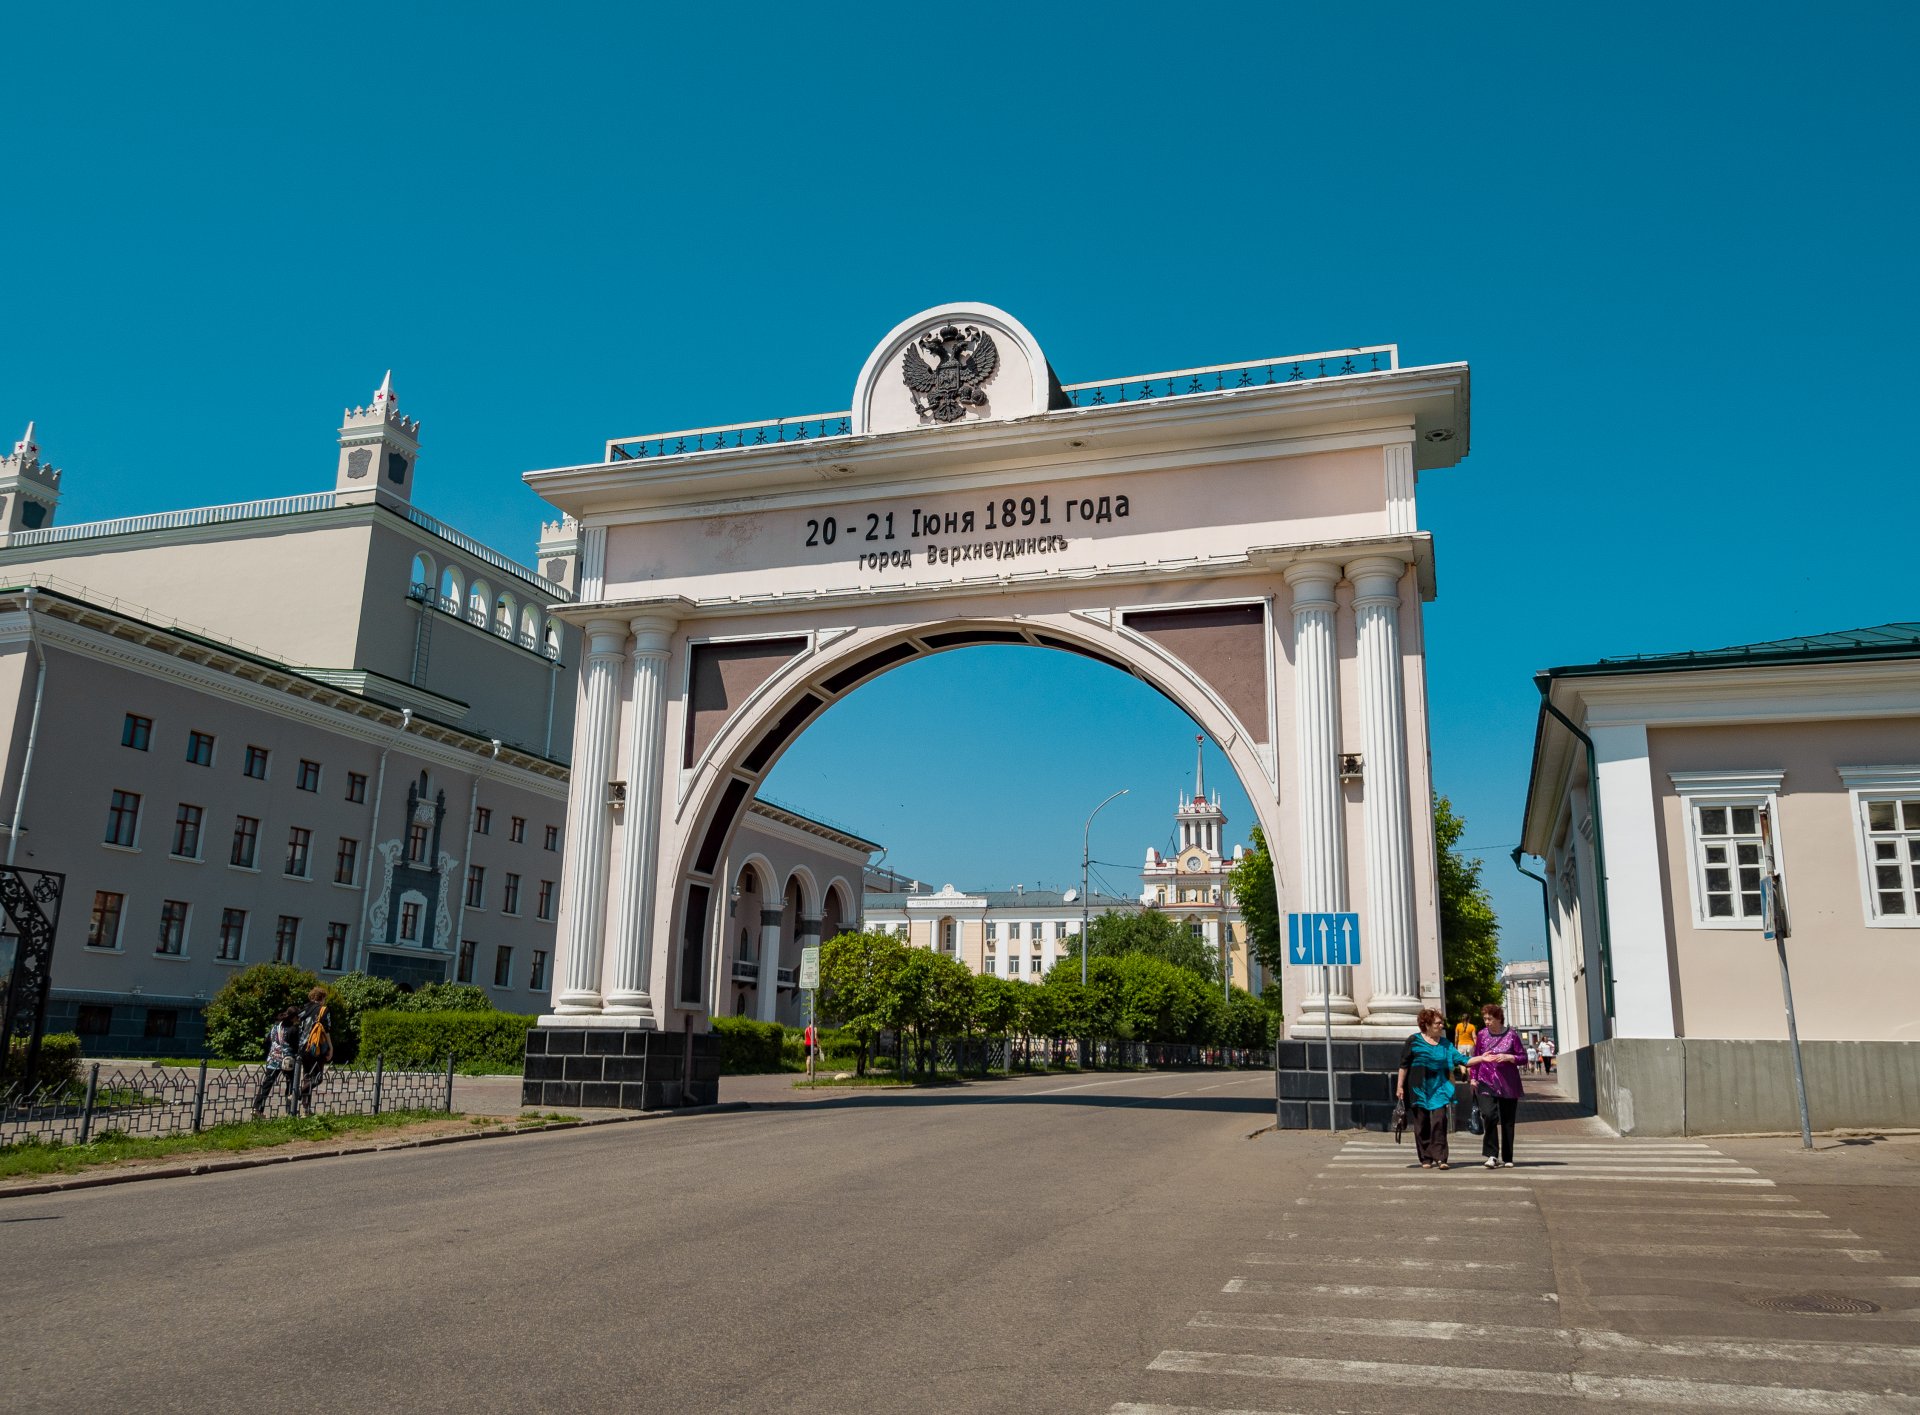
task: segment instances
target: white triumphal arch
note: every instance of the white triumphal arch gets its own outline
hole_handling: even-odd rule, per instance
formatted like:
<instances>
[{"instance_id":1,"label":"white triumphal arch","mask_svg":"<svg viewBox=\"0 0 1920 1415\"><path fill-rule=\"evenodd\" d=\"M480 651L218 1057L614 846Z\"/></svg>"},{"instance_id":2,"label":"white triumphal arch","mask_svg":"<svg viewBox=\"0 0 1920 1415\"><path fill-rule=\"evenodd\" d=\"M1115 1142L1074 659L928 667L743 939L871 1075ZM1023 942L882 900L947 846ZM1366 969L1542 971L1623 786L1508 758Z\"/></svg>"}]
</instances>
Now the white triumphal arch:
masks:
<instances>
[{"instance_id":1,"label":"white triumphal arch","mask_svg":"<svg viewBox=\"0 0 1920 1415\"><path fill-rule=\"evenodd\" d=\"M1415 521L1418 473L1455 464L1468 450L1468 368L1460 363L1402 369L1391 345L1062 385L1031 333L993 306L961 304L925 311L889 332L857 375L850 411L612 440L603 461L528 474L529 484L579 523L580 594L565 614L584 630L552 1009L530 1041L528 1087L581 1080L585 1103L637 1105L703 1097L707 1072L693 1043L723 993L735 830L759 783L809 721L862 683L917 657L972 644L1029 644L1089 656L1146 681L1180 706L1221 746L1246 788L1273 852L1282 910L1360 912L1367 961L1332 973L1332 1019L1344 1039L1401 1038L1440 981L1421 609L1433 593L1432 545ZM1320 1034L1325 997L1318 969L1289 968L1283 981L1297 1033ZM822 930L818 913L797 922L803 939Z\"/></svg>"}]
</instances>

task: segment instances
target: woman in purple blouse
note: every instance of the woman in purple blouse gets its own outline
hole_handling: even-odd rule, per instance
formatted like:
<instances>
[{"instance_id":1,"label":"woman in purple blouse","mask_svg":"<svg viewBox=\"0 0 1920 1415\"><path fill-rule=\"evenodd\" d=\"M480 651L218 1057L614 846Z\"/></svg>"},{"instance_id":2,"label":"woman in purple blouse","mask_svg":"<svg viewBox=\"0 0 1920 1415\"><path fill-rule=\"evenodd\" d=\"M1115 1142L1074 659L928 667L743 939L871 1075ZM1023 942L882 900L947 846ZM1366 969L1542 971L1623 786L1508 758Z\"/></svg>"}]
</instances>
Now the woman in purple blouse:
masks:
<instances>
[{"instance_id":1,"label":"woman in purple blouse","mask_svg":"<svg viewBox=\"0 0 1920 1415\"><path fill-rule=\"evenodd\" d=\"M1518 1102L1523 1092L1520 1071L1525 1059L1525 1048L1519 1034L1506 1026L1503 1007L1489 1003L1481 1008L1484 1024L1474 1042L1473 1057L1487 1059L1474 1070L1475 1104L1484 1122L1483 1153L1486 1168L1513 1167L1513 1131Z\"/></svg>"}]
</instances>

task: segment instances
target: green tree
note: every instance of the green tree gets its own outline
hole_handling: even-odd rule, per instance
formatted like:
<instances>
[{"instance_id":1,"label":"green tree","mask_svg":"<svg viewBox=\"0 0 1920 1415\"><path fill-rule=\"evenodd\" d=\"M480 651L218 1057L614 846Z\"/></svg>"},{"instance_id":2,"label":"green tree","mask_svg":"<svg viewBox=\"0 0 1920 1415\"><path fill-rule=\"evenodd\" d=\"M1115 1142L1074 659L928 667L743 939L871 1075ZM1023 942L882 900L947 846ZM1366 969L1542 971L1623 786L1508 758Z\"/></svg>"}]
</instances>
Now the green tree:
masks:
<instances>
[{"instance_id":1,"label":"green tree","mask_svg":"<svg viewBox=\"0 0 1920 1415\"><path fill-rule=\"evenodd\" d=\"M1016 980L1002 978L991 974L982 974L972 977L971 1024L988 1036L1003 1035L1014 1029L1023 1011L1022 991L1028 986Z\"/></svg>"},{"instance_id":2,"label":"green tree","mask_svg":"<svg viewBox=\"0 0 1920 1415\"><path fill-rule=\"evenodd\" d=\"M863 1076L873 1041L886 1024L886 1000L892 991L894 976L906 958L908 949L890 934L848 932L829 940L822 946L819 1004L822 1018L854 1035L860 1045L855 1072Z\"/></svg>"},{"instance_id":3,"label":"green tree","mask_svg":"<svg viewBox=\"0 0 1920 1415\"><path fill-rule=\"evenodd\" d=\"M1481 862L1460 854L1456 848L1465 830L1465 821L1455 814L1448 798L1435 794L1434 819L1438 858L1438 894L1446 1009L1450 1018L1476 1014L1482 1004L1502 1001L1503 989L1499 981L1498 921L1484 885L1480 882Z\"/></svg>"},{"instance_id":4,"label":"green tree","mask_svg":"<svg viewBox=\"0 0 1920 1415\"><path fill-rule=\"evenodd\" d=\"M367 1013L383 1010L402 1010L406 1005L408 997L394 980L357 972L340 975L330 986L333 1037L336 1059L343 1062L355 1060L358 1055L362 1019Z\"/></svg>"},{"instance_id":5,"label":"green tree","mask_svg":"<svg viewBox=\"0 0 1920 1415\"><path fill-rule=\"evenodd\" d=\"M260 1060L265 1056L267 1032L283 1008L305 1006L310 990L320 982L315 974L289 964L267 961L241 970L231 975L205 1008L206 1045L215 1057L236 1060Z\"/></svg>"},{"instance_id":6,"label":"green tree","mask_svg":"<svg viewBox=\"0 0 1920 1415\"><path fill-rule=\"evenodd\" d=\"M1256 826L1251 832L1252 847L1231 870L1230 887L1246 927L1250 951L1275 980L1271 990L1278 993L1278 982L1287 961L1281 935L1281 920L1272 859L1262 830Z\"/></svg>"},{"instance_id":7,"label":"green tree","mask_svg":"<svg viewBox=\"0 0 1920 1415\"><path fill-rule=\"evenodd\" d=\"M955 958L925 949L909 948L890 980L890 986L880 1001L879 1015L883 1026L900 1033L904 1043L911 1041L920 1071L929 1070L934 1059L932 1049L939 1037L956 1035L971 1023L973 995L973 974Z\"/></svg>"},{"instance_id":8,"label":"green tree","mask_svg":"<svg viewBox=\"0 0 1920 1415\"><path fill-rule=\"evenodd\" d=\"M1184 921L1156 908L1102 914L1091 921L1088 952L1089 960L1137 955L1155 958L1217 982L1219 978L1219 961L1213 949L1191 932ZM1078 974L1079 940L1077 933L1069 942L1069 958Z\"/></svg>"}]
</instances>

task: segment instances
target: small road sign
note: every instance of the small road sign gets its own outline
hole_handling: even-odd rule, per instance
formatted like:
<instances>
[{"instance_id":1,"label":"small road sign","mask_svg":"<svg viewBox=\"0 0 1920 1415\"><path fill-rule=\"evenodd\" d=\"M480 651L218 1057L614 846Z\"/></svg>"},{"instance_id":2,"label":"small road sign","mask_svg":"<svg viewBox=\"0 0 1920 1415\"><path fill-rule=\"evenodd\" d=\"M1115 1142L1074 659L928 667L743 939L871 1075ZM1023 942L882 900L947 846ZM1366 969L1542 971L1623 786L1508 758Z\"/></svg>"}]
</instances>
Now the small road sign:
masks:
<instances>
[{"instance_id":1,"label":"small road sign","mask_svg":"<svg viewBox=\"0 0 1920 1415\"><path fill-rule=\"evenodd\" d=\"M1362 962L1359 916L1353 912L1332 913L1289 913L1289 962L1301 966L1350 966Z\"/></svg>"},{"instance_id":2,"label":"small road sign","mask_svg":"<svg viewBox=\"0 0 1920 1415\"><path fill-rule=\"evenodd\" d=\"M813 990L819 988L820 956L820 946L809 946L802 949L799 972L798 985L803 990Z\"/></svg>"}]
</instances>

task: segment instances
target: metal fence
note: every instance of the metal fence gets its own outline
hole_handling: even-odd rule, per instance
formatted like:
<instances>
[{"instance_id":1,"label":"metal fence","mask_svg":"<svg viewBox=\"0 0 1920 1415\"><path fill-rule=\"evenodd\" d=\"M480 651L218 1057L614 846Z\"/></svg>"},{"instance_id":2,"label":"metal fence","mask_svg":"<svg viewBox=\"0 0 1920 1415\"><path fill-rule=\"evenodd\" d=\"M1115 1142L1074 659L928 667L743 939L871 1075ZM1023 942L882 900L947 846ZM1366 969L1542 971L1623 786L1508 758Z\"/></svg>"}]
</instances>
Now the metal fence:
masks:
<instances>
[{"instance_id":1,"label":"metal fence","mask_svg":"<svg viewBox=\"0 0 1920 1415\"><path fill-rule=\"evenodd\" d=\"M1273 1050L1105 1039L1048 1039L1017 1036L942 1040L929 1046L930 1064L923 1065L917 1049L909 1044L895 1050L896 1064L901 1075L924 1075L933 1072L979 1073L998 1072L1034 1072L1079 1068L1272 1068Z\"/></svg>"},{"instance_id":2,"label":"metal fence","mask_svg":"<svg viewBox=\"0 0 1920 1415\"><path fill-rule=\"evenodd\" d=\"M104 1070L99 1062L89 1064L78 1082L52 1084L0 1094L0 1146L28 1140L81 1144L103 1136L156 1137L199 1132L210 1127L285 1115L309 1108L316 1114L378 1114L388 1110L451 1110L455 1058L450 1054L443 1072L388 1070L380 1057L371 1068L326 1067L304 1099L299 1066L271 1073L264 1067L157 1066Z\"/></svg>"}]
</instances>

